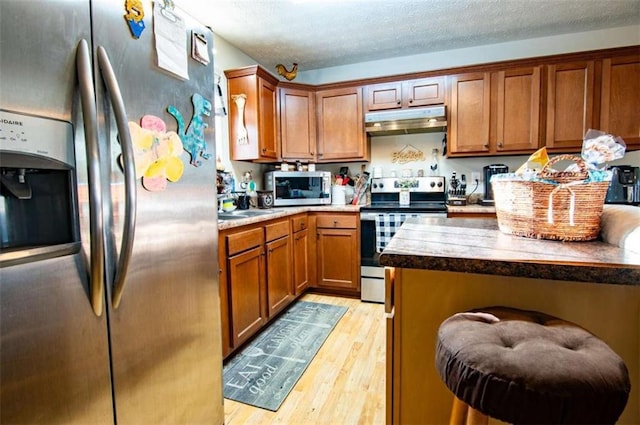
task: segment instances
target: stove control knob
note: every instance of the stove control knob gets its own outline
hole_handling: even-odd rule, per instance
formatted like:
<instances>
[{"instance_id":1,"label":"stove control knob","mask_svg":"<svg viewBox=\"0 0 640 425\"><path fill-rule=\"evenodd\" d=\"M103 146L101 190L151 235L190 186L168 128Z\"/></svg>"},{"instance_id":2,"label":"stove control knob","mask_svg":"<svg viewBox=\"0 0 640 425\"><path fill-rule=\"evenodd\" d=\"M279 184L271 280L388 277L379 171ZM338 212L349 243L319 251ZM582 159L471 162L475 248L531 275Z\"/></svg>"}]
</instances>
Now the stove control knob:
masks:
<instances>
[{"instance_id":1,"label":"stove control knob","mask_svg":"<svg viewBox=\"0 0 640 425\"><path fill-rule=\"evenodd\" d=\"M442 187L443 185L442 181L439 181L437 184L438 187Z\"/></svg>"},{"instance_id":2,"label":"stove control knob","mask_svg":"<svg viewBox=\"0 0 640 425\"><path fill-rule=\"evenodd\" d=\"M379 185L380 189L384 188L384 184L383 183L379 183Z\"/></svg>"},{"instance_id":3,"label":"stove control knob","mask_svg":"<svg viewBox=\"0 0 640 425\"><path fill-rule=\"evenodd\" d=\"M372 186L374 189L378 187L377 183L373 183Z\"/></svg>"},{"instance_id":4,"label":"stove control knob","mask_svg":"<svg viewBox=\"0 0 640 425\"><path fill-rule=\"evenodd\" d=\"M435 187L435 182L431 181L430 183L430 187L433 187L431 188Z\"/></svg>"}]
</instances>

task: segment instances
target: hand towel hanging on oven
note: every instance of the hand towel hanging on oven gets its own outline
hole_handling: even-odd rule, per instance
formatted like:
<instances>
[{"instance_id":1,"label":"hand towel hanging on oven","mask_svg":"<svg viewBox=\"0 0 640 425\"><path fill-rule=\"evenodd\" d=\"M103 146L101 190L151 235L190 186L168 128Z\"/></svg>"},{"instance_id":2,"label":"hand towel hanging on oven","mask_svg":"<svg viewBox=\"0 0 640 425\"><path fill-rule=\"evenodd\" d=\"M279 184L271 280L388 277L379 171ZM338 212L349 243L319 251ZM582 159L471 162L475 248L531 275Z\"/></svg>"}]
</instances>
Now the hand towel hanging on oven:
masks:
<instances>
[{"instance_id":1,"label":"hand towel hanging on oven","mask_svg":"<svg viewBox=\"0 0 640 425\"><path fill-rule=\"evenodd\" d=\"M375 221L376 227L376 248L377 252L382 252L396 232L407 218L416 216L415 214L397 213L381 213L376 215Z\"/></svg>"}]
</instances>

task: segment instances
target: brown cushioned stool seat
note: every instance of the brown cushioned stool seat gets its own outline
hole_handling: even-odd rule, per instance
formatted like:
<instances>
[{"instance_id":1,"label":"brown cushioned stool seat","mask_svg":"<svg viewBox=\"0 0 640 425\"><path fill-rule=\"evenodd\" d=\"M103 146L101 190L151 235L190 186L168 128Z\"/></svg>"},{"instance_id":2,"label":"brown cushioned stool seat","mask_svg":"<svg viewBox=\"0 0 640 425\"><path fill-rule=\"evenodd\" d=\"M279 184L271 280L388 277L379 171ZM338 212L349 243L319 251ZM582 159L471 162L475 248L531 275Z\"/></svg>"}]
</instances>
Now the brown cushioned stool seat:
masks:
<instances>
[{"instance_id":1,"label":"brown cushioned stool seat","mask_svg":"<svg viewBox=\"0 0 640 425\"><path fill-rule=\"evenodd\" d=\"M553 424L568 423L615 423L626 406L631 386L626 366L621 358L601 340L576 324L540 312L520 310L506 307L488 307L454 315L445 320L439 328L436 355L436 366L440 376L448 388L461 400L471 407L489 416L510 423Z\"/></svg>"}]
</instances>

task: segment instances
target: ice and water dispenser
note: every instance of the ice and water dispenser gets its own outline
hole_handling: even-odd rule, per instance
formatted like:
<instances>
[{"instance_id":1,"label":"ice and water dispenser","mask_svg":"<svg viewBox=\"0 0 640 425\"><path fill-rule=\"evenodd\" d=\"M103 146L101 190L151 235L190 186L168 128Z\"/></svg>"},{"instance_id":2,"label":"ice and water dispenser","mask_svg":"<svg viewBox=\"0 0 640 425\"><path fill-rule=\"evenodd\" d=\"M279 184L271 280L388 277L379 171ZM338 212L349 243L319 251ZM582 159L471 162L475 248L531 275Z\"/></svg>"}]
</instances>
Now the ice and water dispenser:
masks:
<instances>
[{"instance_id":1,"label":"ice and water dispenser","mask_svg":"<svg viewBox=\"0 0 640 425\"><path fill-rule=\"evenodd\" d=\"M67 122L14 113L0 110L0 267L78 252L80 245L80 237L76 196L75 155L73 140L73 126Z\"/></svg>"}]
</instances>

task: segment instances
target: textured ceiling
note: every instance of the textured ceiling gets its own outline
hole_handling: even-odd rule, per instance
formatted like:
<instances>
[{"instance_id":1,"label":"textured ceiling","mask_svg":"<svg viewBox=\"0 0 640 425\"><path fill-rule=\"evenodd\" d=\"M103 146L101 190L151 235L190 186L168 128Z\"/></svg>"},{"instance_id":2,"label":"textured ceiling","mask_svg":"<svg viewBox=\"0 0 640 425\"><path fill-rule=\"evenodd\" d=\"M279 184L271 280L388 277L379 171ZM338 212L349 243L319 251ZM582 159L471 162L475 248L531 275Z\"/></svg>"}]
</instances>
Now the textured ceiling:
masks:
<instances>
[{"instance_id":1,"label":"textured ceiling","mask_svg":"<svg viewBox=\"0 0 640 425\"><path fill-rule=\"evenodd\" d=\"M298 62L300 71L316 69L374 60L561 34L640 24L640 0L323 0L182 0L181 4L188 10L194 2L204 2L207 6L198 8L196 14L220 36L262 64L273 70L278 62L287 65Z\"/></svg>"}]
</instances>

